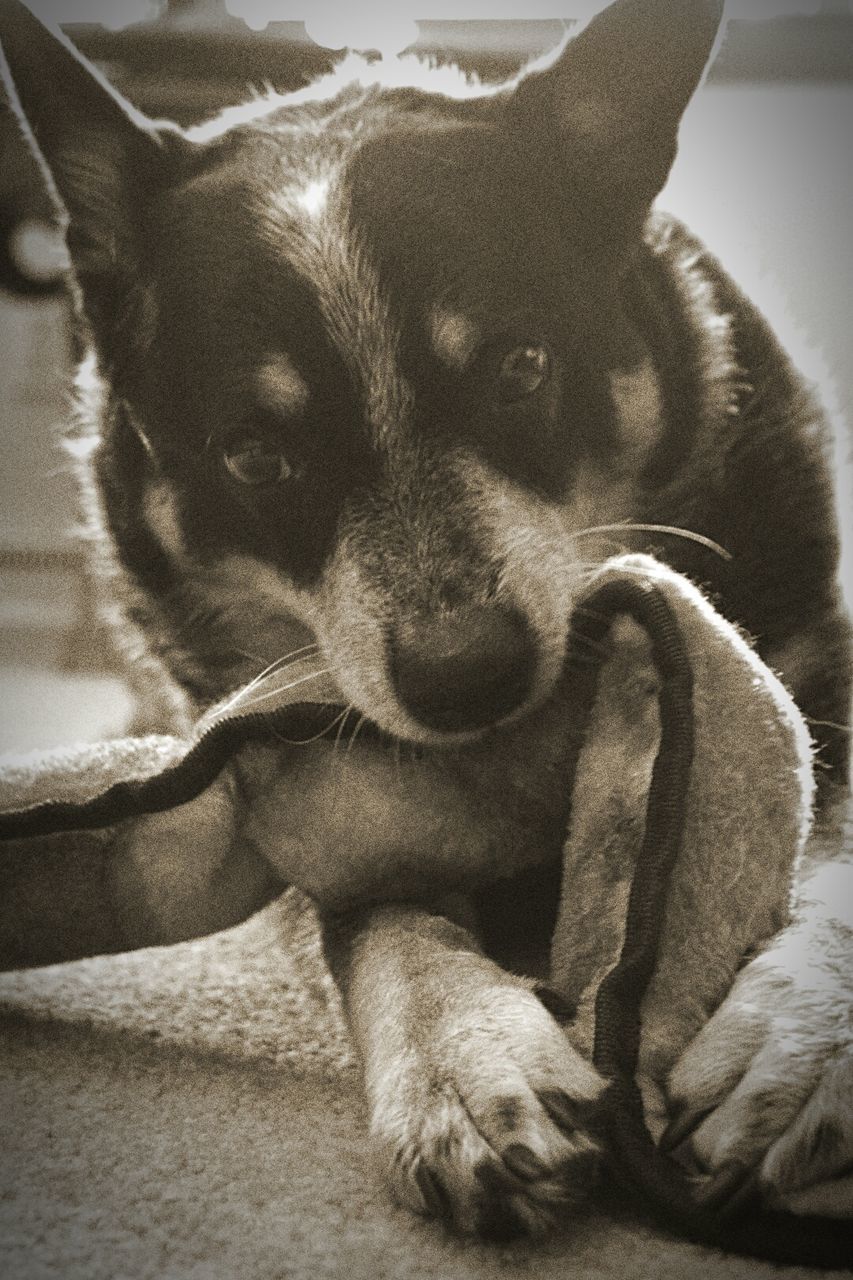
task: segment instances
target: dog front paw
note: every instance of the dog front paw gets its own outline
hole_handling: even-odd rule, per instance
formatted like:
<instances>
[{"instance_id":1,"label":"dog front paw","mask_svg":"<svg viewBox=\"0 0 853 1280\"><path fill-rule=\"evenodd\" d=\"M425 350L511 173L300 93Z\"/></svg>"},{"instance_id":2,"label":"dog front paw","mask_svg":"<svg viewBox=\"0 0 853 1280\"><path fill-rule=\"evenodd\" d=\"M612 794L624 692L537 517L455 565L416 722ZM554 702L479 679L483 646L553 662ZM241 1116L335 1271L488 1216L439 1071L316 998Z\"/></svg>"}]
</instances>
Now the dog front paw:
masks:
<instances>
[{"instance_id":1,"label":"dog front paw","mask_svg":"<svg viewBox=\"0 0 853 1280\"><path fill-rule=\"evenodd\" d=\"M498 1240L523 1235L540 1236L585 1194L591 1184L599 1152L583 1126L584 1109L597 1097L602 1085L594 1071L572 1049L556 1022L527 987L511 985L506 981L481 989L477 1002L455 1015L446 1009L435 1023L423 1025L401 1059L389 1061L382 1080L374 1082L372 1128L390 1168L392 1186L398 1200L417 1212L440 1217L460 1232Z\"/></svg>"},{"instance_id":2,"label":"dog front paw","mask_svg":"<svg viewBox=\"0 0 853 1280\"><path fill-rule=\"evenodd\" d=\"M837 948L842 936L835 932L831 941L793 928L741 972L729 996L683 1055L669 1079L669 1098L676 1115L662 1141L670 1149L681 1146L710 1177L701 1185L700 1196L712 1207L759 1201L795 1212L847 1216L853 1213L853 996L850 975L852 935L846 935L847 960Z\"/></svg>"}]
</instances>

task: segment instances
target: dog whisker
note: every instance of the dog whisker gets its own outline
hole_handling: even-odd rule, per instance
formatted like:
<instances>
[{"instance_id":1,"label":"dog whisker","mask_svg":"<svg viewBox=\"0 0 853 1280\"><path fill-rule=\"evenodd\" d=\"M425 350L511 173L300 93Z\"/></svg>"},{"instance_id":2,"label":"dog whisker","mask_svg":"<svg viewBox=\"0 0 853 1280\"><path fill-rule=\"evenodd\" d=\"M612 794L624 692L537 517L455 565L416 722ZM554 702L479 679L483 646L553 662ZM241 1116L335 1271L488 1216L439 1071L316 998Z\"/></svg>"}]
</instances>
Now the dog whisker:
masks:
<instances>
[{"instance_id":1,"label":"dog whisker","mask_svg":"<svg viewBox=\"0 0 853 1280\"><path fill-rule=\"evenodd\" d=\"M337 713L330 722L315 734L306 739L290 739L277 730L274 735L278 740L288 745L301 746L309 745L323 738L333 730L338 723L344 721L348 712L348 708L342 711Z\"/></svg>"},{"instance_id":2,"label":"dog whisker","mask_svg":"<svg viewBox=\"0 0 853 1280\"><path fill-rule=\"evenodd\" d=\"M268 683L275 676L282 672L309 660L319 652L319 646L313 645L293 651L269 664L257 675L241 688L241 695L263 684Z\"/></svg>"},{"instance_id":3,"label":"dog whisker","mask_svg":"<svg viewBox=\"0 0 853 1280\"><path fill-rule=\"evenodd\" d=\"M265 691L246 701L240 703L241 707L247 708L253 708L260 704L312 681L331 673L331 668L327 667L309 673L287 683Z\"/></svg>"},{"instance_id":4,"label":"dog whisker","mask_svg":"<svg viewBox=\"0 0 853 1280\"><path fill-rule=\"evenodd\" d=\"M356 709L354 703L349 703L344 710L341 716L333 744L330 762L330 772L334 770L336 766L336 762L340 757L340 753L342 737L345 730L347 721L352 712Z\"/></svg>"},{"instance_id":5,"label":"dog whisker","mask_svg":"<svg viewBox=\"0 0 853 1280\"><path fill-rule=\"evenodd\" d=\"M236 707L245 704L248 695L281 672L308 660L313 655L307 651L312 648L320 648L316 646L305 646L304 649L296 650L270 664L258 675L245 684L239 687L220 707L217 714L224 715Z\"/></svg>"},{"instance_id":6,"label":"dog whisker","mask_svg":"<svg viewBox=\"0 0 853 1280\"><path fill-rule=\"evenodd\" d=\"M853 726L837 722L831 720L819 719L804 715L803 717L808 724L820 727L826 727L844 733L853 734Z\"/></svg>"},{"instance_id":7,"label":"dog whisker","mask_svg":"<svg viewBox=\"0 0 853 1280\"><path fill-rule=\"evenodd\" d=\"M345 753L345 758L347 761L354 747L358 734L368 722L368 717L362 713L357 722L354 730L347 745Z\"/></svg>"},{"instance_id":8,"label":"dog whisker","mask_svg":"<svg viewBox=\"0 0 853 1280\"><path fill-rule=\"evenodd\" d=\"M659 533L679 537L702 545L729 562L733 558L732 554L714 540L691 530L664 524L631 522L592 526L573 532L573 538L597 535L603 533L644 532Z\"/></svg>"},{"instance_id":9,"label":"dog whisker","mask_svg":"<svg viewBox=\"0 0 853 1280\"><path fill-rule=\"evenodd\" d=\"M305 660L319 651L319 645L313 643L292 651L268 664L254 677L247 688L264 680L271 675L292 663Z\"/></svg>"},{"instance_id":10,"label":"dog whisker","mask_svg":"<svg viewBox=\"0 0 853 1280\"><path fill-rule=\"evenodd\" d=\"M604 559L610 556L620 556L630 554L631 548L624 542L616 539L603 537L601 541L602 548L606 548L606 556L602 555L602 558L594 563L596 567L600 566ZM586 562L587 569L592 562Z\"/></svg>"}]
</instances>

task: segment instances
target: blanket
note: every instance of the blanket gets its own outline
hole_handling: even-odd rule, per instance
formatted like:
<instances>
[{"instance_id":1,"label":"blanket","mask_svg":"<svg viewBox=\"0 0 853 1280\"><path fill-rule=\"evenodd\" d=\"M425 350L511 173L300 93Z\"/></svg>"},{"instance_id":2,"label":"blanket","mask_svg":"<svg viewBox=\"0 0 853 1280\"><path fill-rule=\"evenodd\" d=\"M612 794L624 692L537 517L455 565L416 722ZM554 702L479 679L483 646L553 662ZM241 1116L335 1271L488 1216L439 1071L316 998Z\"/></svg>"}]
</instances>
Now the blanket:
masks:
<instances>
[{"instance_id":1,"label":"blanket","mask_svg":"<svg viewBox=\"0 0 853 1280\"><path fill-rule=\"evenodd\" d=\"M8 1028L4 1214L10 1275L115 1276L497 1275L508 1268L597 1276L644 1274L760 1275L763 1266L663 1238L617 1201L576 1222L546 1245L489 1248L452 1240L393 1209L371 1164L351 1057L334 990L322 962L313 907L293 888L242 925L193 941L9 974L0 988ZM697 731L685 839L676 862L657 964L644 1009L643 1063L659 1072L676 1054L727 988L743 949L776 929L791 905L792 878L808 832L811 790L807 735L788 695L692 588L645 559L633 557L606 571L649 574L674 592L692 660ZM553 984L581 1001L578 1040L594 1037L595 1000L623 945L626 894L641 850L647 795L660 742L659 688L646 641L628 623L595 694L594 727L574 764L574 802L552 964ZM106 753L123 775L147 776L187 751L187 744L159 740ZM55 758L48 767L32 760L7 771L5 803L44 799L43 778L53 790L62 771ZM79 798L105 782L109 768L92 778L92 754L77 776L66 755L65 792ZM193 811L190 828L203 845L211 829ZM732 911L732 876L748 909ZM295 869L278 865L263 894ZM345 869L350 893L359 882Z\"/></svg>"}]
</instances>

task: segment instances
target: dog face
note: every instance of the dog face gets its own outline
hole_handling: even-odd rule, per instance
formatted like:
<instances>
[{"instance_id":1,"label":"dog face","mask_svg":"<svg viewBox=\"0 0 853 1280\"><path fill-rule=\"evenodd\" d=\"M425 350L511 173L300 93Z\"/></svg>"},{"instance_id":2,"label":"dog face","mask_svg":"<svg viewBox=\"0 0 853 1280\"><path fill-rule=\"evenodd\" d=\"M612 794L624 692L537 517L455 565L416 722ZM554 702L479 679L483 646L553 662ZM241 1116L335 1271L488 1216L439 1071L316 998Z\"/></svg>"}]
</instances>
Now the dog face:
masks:
<instances>
[{"instance_id":1,"label":"dog face","mask_svg":"<svg viewBox=\"0 0 853 1280\"><path fill-rule=\"evenodd\" d=\"M260 101L188 134L143 120L60 40L13 3L2 34L19 101L68 216L68 245L97 357L93 392L102 433L95 457L104 519L134 588L135 612L179 680L203 703L222 697L264 666L310 644L344 700L396 735L429 742L459 741L527 710L549 696L561 668L573 595L590 548L578 536L586 527L632 515L635 482L661 431L661 404L648 350L630 315L622 280L673 156L678 120L707 59L719 15L716 3L620 0L549 61L498 92L462 86L452 93L379 84L340 89L340 78L301 95ZM47 102L37 82L47 72L56 90Z\"/></svg>"}]
</instances>

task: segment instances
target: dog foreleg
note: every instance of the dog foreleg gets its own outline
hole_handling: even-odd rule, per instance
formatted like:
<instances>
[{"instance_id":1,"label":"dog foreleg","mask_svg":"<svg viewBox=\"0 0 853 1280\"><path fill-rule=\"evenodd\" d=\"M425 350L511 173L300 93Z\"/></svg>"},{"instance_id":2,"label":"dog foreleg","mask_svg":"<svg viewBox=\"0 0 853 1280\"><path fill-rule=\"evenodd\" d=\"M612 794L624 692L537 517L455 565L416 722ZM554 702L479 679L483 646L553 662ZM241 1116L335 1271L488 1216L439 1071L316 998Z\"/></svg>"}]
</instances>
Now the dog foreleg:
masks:
<instances>
[{"instance_id":1,"label":"dog foreleg","mask_svg":"<svg viewBox=\"0 0 853 1280\"><path fill-rule=\"evenodd\" d=\"M531 984L500 969L481 953L472 934L448 918L414 906L387 905L325 922L326 953L343 995L352 1033L363 1063L371 1127L397 1198L417 1212L444 1217L461 1231L495 1237L540 1233L586 1191L598 1151L583 1127L584 1106L596 1098L602 1086L594 1070L571 1049L561 1029L532 992Z\"/></svg>"},{"instance_id":2,"label":"dog foreleg","mask_svg":"<svg viewBox=\"0 0 853 1280\"><path fill-rule=\"evenodd\" d=\"M241 807L234 770L226 769L200 797L162 813L140 815L99 830L76 830L9 840L0 847L0 969L31 967L155 945L164 945L211 933L246 919L281 889L281 881L241 831ZM48 801L83 802L120 779L140 779L162 771L185 755L189 745L180 739L148 737L80 747L5 762L0 769L0 805L14 810Z\"/></svg>"}]
</instances>

